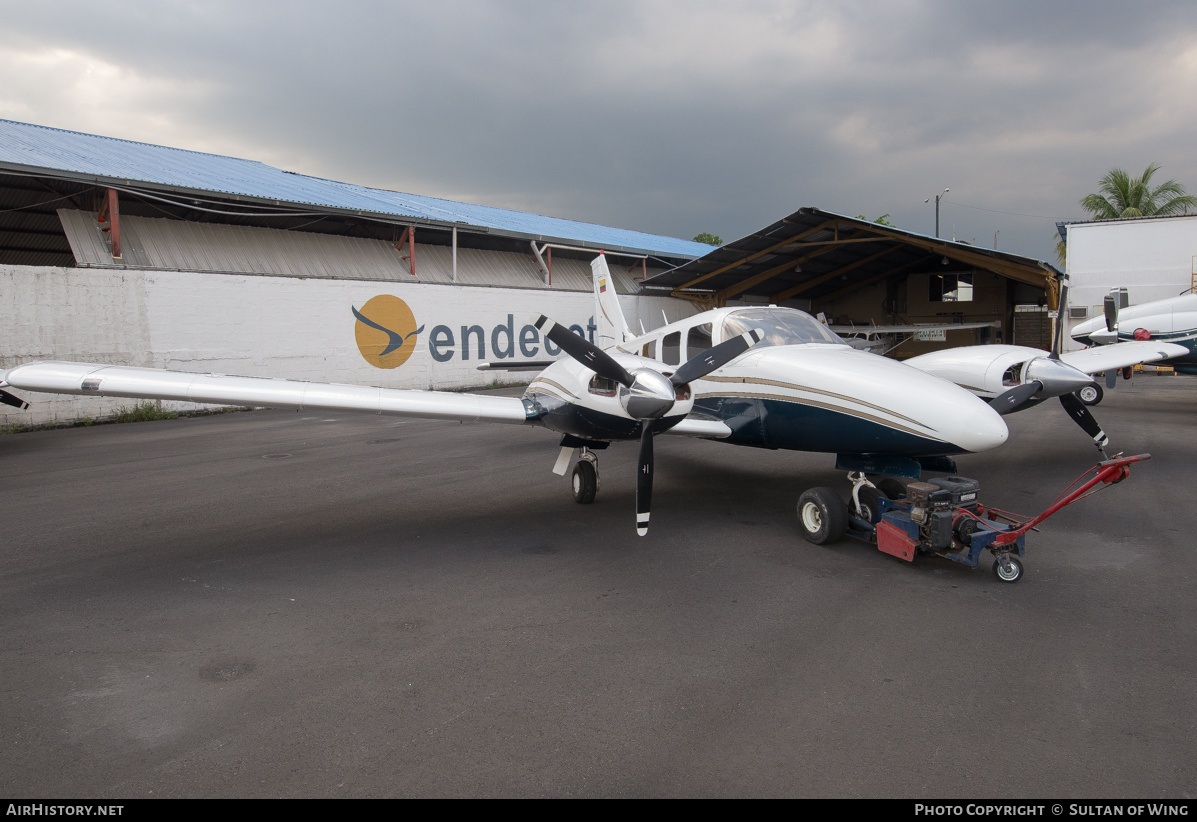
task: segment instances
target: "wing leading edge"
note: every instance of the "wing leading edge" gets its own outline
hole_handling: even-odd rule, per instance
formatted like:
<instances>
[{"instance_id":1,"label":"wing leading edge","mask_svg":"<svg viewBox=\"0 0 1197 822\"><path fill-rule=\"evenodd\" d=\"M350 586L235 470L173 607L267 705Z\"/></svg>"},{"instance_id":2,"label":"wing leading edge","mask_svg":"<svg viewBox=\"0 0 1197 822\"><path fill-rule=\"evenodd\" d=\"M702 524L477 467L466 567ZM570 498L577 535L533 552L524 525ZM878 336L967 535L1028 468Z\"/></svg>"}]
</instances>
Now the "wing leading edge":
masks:
<instances>
[{"instance_id":1,"label":"wing leading edge","mask_svg":"<svg viewBox=\"0 0 1197 822\"><path fill-rule=\"evenodd\" d=\"M1149 340L1147 341L1129 341L1064 353L1059 356L1066 363L1088 374L1094 374L1098 372L1178 357L1187 354L1188 350L1182 346L1162 341Z\"/></svg>"},{"instance_id":2,"label":"wing leading edge","mask_svg":"<svg viewBox=\"0 0 1197 822\"><path fill-rule=\"evenodd\" d=\"M362 412L434 419L520 424L536 420L535 412L519 398L485 396L462 393L373 387L183 372L156 369L66 362L34 362L10 368L3 377L10 387L32 391L114 397L172 400L225 405L247 405Z\"/></svg>"}]
</instances>

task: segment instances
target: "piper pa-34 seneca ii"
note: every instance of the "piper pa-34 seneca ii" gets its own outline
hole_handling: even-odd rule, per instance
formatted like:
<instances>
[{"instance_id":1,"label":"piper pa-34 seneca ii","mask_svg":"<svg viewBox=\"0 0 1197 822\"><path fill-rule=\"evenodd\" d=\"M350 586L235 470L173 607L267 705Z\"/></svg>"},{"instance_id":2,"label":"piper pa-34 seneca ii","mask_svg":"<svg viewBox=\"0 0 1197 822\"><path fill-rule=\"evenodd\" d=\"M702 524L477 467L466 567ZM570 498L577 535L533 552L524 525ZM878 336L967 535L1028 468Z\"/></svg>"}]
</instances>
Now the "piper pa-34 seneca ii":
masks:
<instances>
[{"instance_id":1,"label":"piper pa-34 seneca ii","mask_svg":"<svg viewBox=\"0 0 1197 822\"><path fill-rule=\"evenodd\" d=\"M924 467L952 471L949 455L993 449L1009 435L1003 419L989 405L958 386L898 362L853 349L810 315L787 308L727 308L704 312L637 337L630 335L610 282L605 256L592 262L599 333L617 342L605 351L548 318L540 317L536 325L570 357L549 363L520 398L343 385L62 362L33 362L0 372L0 385L36 391L228 404L371 412L392 415L542 426L563 435L555 472L564 474L575 454L579 454L572 476L574 498L581 503L592 502L598 487L596 454L614 441L640 441L636 497L637 529L642 536L648 528L654 465L653 437L662 433L679 434L762 448L834 453L853 484L851 514L873 522L879 493L866 474L918 477ZM804 494L803 530L821 542L840 536L823 532L846 520L843 500L822 488Z\"/></svg>"}]
</instances>

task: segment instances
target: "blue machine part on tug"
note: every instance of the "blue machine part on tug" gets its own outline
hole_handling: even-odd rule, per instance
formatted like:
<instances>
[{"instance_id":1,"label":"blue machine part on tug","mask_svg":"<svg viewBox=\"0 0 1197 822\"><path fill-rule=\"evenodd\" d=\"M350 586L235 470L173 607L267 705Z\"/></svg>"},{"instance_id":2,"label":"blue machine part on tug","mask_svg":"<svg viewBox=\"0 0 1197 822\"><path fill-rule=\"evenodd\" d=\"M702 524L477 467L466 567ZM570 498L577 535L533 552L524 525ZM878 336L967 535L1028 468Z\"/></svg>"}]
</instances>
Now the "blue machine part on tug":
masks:
<instances>
[{"instance_id":1,"label":"blue machine part on tug","mask_svg":"<svg viewBox=\"0 0 1197 822\"><path fill-rule=\"evenodd\" d=\"M884 499L879 501L880 518L876 525L875 536L878 550L907 561L913 561L917 554L933 554L976 568L982 552L991 547L998 534L1010 530L1010 524L992 520L982 515L979 503L979 482L957 475L908 484L905 498L896 501ZM1015 542L995 553L1024 555L1025 539L1021 534Z\"/></svg>"}]
</instances>

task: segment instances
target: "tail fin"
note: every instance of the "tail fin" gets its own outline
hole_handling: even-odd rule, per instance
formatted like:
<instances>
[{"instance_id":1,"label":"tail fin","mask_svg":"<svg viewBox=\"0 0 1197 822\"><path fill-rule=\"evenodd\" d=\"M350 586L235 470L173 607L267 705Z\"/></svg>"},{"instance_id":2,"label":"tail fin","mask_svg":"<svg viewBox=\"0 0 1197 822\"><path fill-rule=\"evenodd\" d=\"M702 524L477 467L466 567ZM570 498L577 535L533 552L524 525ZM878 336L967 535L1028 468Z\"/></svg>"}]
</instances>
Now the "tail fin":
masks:
<instances>
[{"instance_id":1,"label":"tail fin","mask_svg":"<svg viewBox=\"0 0 1197 822\"><path fill-rule=\"evenodd\" d=\"M594 310L597 327L595 342L600 349L619 344L633 337L630 332L620 307L613 279L610 273L604 253L600 252L599 256L592 261L593 283L595 306Z\"/></svg>"}]
</instances>

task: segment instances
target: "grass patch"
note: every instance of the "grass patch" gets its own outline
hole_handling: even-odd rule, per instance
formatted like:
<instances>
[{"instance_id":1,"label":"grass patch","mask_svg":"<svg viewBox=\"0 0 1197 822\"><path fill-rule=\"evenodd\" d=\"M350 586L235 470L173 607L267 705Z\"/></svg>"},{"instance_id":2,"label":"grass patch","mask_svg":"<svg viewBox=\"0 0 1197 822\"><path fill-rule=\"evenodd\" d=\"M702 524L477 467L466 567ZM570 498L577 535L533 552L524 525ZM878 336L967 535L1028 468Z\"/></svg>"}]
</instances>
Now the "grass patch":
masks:
<instances>
[{"instance_id":1,"label":"grass patch","mask_svg":"<svg viewBox=\"0 0 1197 822\"><path fill-rule=\"evenodd\" d=\"M131 407L123 406L119 408L112 418L113 423L121 423L140 422L178 418L178 412L165 410L162 408L161 401L146 400Z\"/></svg>"}]
</instances>

